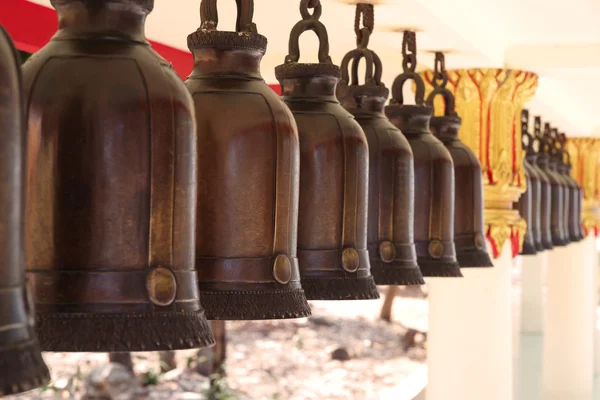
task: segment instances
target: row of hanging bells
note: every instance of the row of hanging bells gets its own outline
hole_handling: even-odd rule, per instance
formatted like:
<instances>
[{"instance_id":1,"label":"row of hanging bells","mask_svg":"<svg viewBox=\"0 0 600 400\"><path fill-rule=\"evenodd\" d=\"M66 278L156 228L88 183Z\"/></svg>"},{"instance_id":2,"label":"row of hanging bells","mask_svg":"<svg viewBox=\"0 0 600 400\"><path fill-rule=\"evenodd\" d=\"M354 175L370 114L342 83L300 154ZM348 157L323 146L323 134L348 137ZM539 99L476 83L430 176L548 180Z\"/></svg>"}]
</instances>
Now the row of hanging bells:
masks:
<instances>
[{"instance_id":1,"label":"row of hanging bells","mask_svg":"<svg viewBox=\"0 0 600 400\"><path fill-rule=\"evenodd\" d=\"M535 117L533 135L529 130L530 119L528 110L523 110L521 116L521 126L523 145L525 152L524 167L527 184L527 191L519 198L518 208L527 225L527 229L523 244L522 255L531 255L558 247L565 246L572 242L578 242L584 239L584 231L582 221L582 210L583 192L581 187L575 179L571 177L571 166L569 153L565 150L566 136L551 128L549 123L545 124L543 133L541 126L541 117Z\"/></svg>"},{"instance_id":2,"label":"row of hanging bells","mask_svg":"<svg viewBox=\"0 0 600 400\"><path fill-rule=\"evenodd\" d=\"M153 0L51 0L59 18L59 30L49 43L23 64L23 91L14 82L18 66L1 76L10 78L15 91L8 104L27 104L26 148L2 158L12 169L27 154L22 179L11 174L9 201L12 235L24 226L24 244L5 239L7 283L15 313L8 322L23 327L5 340L0 335L0 351L30 345L32 361L28 362L32 385L48 379L32 333L33 312L23 285L23 262L34 299L36 328L43 351L140 351L203 347L214 342L207 319L266 319L303 317L311 314L307 300L373 299L379 296L375 284L423 284L423 276L461 276L460 267L491 267L485 247L481 168L474 154L457 139L460 120L454 111L452 94L445 88L447 79L442 55L437 55L435 91L425 101L423 81L416 72L416 43L413 31L404 33L404 72L393 82L391 104L384 108L389 92L381 82L382 60L367 45L373 28L372 5L358 5L357 18L365 14L365 27L357 26L358 46L343 59L341 71L331 60L326 29L320 21L321 3L301 0L301 19L291 31L288 57L275 71L283 91L283 103L261 78L259 65L268 43L252 22L253 0L238 0L236 32L218 31L216 0L201 1L201 27L187 38L194 60L194 70L185 84L145 40L144 20L153 7ZM299 35L312 29L319 38L319 63L300 63ZM402 88L409 79L416 83L416 105L404 105ZM433 99L439 94L446 100L445 116L432 118ZM366 83L358 85L358 63L366 60ZM16 140L26 136L18 125L6 131ZM24 185L27 195L23 205L19 193ZM6 381L19 382L9 375Z\"/></svg>"}]
</instances>

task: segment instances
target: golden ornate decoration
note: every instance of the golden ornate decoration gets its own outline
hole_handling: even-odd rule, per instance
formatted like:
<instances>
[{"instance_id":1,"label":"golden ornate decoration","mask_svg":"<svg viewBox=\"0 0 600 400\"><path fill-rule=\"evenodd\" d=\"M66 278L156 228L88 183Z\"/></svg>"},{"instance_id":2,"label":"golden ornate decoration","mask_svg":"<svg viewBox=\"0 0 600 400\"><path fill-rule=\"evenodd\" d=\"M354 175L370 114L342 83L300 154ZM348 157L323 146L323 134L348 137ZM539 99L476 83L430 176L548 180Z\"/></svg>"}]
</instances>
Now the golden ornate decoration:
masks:
<instances>
[{"instance_id":1,"label":"golden ornate decoration","mask_svg":"<svg viewBox=\"0 0 600 400\"><path fill-rule=\"evenodd\" d=\"M571 176L576 179L583 189L584 195L582 214L582 219L586 234L593 233L597 233L600 221L600 139L592 138L568 138L566 144L566 148L569 153L572 166L571 172Z\"/></svg>"},{"instance_id":2,"label":"golden ornate decoration","mask_svg":"<svg viewBox=\"0 0 600 400\"><path fill-rule=\"evenodd\" d=\"M494 250L494 257L498 256L507 240L511 239L513 255L518 254L521 249L526 228L526 223L512 206L526 189L523 165L524 153L521 146L521 112L526 102L532 98L537 90L538 76L531 72L507 69L463 69L448 71L448 81L447 88L454 94L456 102L456 111L463 121L458 137L478 156L481 163L484 181L485 221L488 231L488 237ZM420 73L426 84L426 95L432 91L433 70ZM434 115L442 115L444 111L443 99L439 96L435 103Z\"/></svg>"}]
</instances>

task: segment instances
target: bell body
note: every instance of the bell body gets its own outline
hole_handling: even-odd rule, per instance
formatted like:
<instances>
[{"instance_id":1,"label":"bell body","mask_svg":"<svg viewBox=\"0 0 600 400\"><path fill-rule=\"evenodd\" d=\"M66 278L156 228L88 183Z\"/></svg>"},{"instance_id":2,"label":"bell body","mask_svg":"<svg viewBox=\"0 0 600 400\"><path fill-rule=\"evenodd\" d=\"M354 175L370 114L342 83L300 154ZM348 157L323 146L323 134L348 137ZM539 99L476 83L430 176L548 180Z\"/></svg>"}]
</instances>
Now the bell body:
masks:
<instances>
[{"instance_id":1,"label":"bell body","mask_svg":"<svg viewBox=\"0 0 600 400\"><path fill-rule=\"evenodd\" d=\"M581 226L580 217L582 212L581 207L580 193L581 193L580 187L578 183L570 174L570 168L566 165L559 165L559 170L567 186L565 190L568 196L568 206L566 212L565 220L569 237L572 242L580 242L583 238L583 234L581 230Z\"/></svg>"},{"instance_id":2,"label":"bell body","mask_svg":"<svg viewBox=\"0 0 600 400\"><path fill-rule=\"evenodd\" d=\"M454 168L452 158L449 152L441 141L430 133L429 124L432 114L432 108L422 106L393 104L386 107L385 112L392 123L407 137L414 156L415 182L415 243L419 267L425 277L443 276L454 277L462 277L456 258L454 239L454 230L455 208L454 204L455 188Z\"/></svg>"},{"instance_id":3,"label":"bell body","mask_svg":"<svg viewBox=\"0 0 600 400\"><path fill-rule=\"evenodd\" d=\"M517 205L520 215L526 222L527 228L523 242L523 246L520 255L533 255L537 253L536 238L534 228L537 224L538 234L539 232L539 216L534 211L534 206L539 210L534 201L539 201L540 190L539 181L536 172L526 159L523 164L525 174L527 189L520 197ZM534 196L538 197L534 200Z\"/></svg>"},{"instance_id":4,"label":"bell body","mask_svg":"<svg viewBox=\"0 0 600 400\"><path fill-rule=\"evenodd\" d=\"M527 177L527 192L530 192L532 208L531 213L531 222L527 221L528 226L531 225L535 248L537 252L545 251L542 234L542 178L541 173L537 166L537 154L533 154L531 155L527 155L524 161L524 166Z\"/></svg>"},{"instance_id":5,"label":"bell body","mask_svg":"<svg viewBox=\"0 0 600 400\"><path fill-rule=\"evenodd\" d=\"M453 160L455 185L454 210L454 240L457 261L461 268L468 267L494 267L486 248L486 242L484 231L483 177L480 162L473 152L459 140L458 133L461 123L460 117L455 116L444 116L431 118L430 128L433 133L445 145Z\"/></svg>"},{"instance_id":6,"label":"bell body","mask_svg":"<svg viewBox=\"0 0 600 400\"><path fill-rule=\"evenodd\" d=\"M43 361L33 325L33 307L30 294L25 280L24 265L24 190L25 144L23 111L22 85L20 71L20 59L8 35L0 25L0 115L0 259L0 302L2 309L0 316L0 396L19 393L41 386L49 381L49 372Z\"/></svg>"},{"instance_id":7,"label":"bell body","mask_svg":"<svg viewBox=\"0 0 600 400\"><path fill-rule=\"evenodd\" d=\"M296 248L299 186L299 146L297 130L293 117L287 107L265 83L260 74L260 62L266 48L266 38L258 34L241 35L235 32L197 30L188 37L188 44L194 55L195 67L186 84L194 99L198 131L198 157L197 253L196 262L202 301L209 319L270 319L303 317L311 314L301 285Z\"/></svg>"},{"instance_id":8,"label":"bell body","mask_svg":"<svg viewBox=\"0 0 600 400\"><path fill-rule=\"evenodd\" d=\"M143 35L145 17L152 7L151 0L116 0L106 1L52 0L59 16L59 30L48 44L29 59L23 67L28 108L28 146L26 223L26 267L36 300L37 328L43 350L51 351L98 351L109 352L175 349L201 347L212 343L213 338L200 305L194 261L194 216L196 200L196 139L192 100L183 83L165 60L152 50Z\"/></svg>"},{"instance_id":9,"label":"bell body","mask_svg":"<svg viewBox=\"0 0 600 400\"><path fill-rule=\"evenodd\" d=\"M367 251L367 214L369 159L367 140L359 124L338 102L335 93L340 74L339 68L331 63L310 64L290 63L276 67L276 75L283 88L283 99L290 108L297 122L300 141L300 196L298 238L298 253L303 287L309 300L336 300L373 299L379 297L370 268L369 255Z\"/></svg>"},{"instance_id":10,"label":"bell body","mask_svg":"<svg viewBox=\"0 0 600 400\"><path fill-rule=\"evenodd\" d=\"M530 164L536 172L540 182L540 199L539 203L540 209L540 232L541 242L544 249L549 250L553 249L552 235L552 231L551 227L552 223L551 217L552 211L552 190L549 177L545 169L548 165L547 155L541 154L537 154L529 157Z\"/></svg>"},{"instance_id":11,"label":"bell body","mask_svg":"<svg viewBox=\"0 0 600 400\"><path fill-rule=\"evenodd\" d=\"M383 111L389 90L383 86L339 85L337 91L337 95L343 107L353 115L365 133L369 149L369 186L367 240L372 274L377 285L416 285L425 284L418 267L414 242L414 164L412 151L406 138L386 117Z\"/></svg>"},{"instance_id":12,"label":"bell body","mask_svg":"<svg viewBox=\"0 0 600 400\"><path fill-rule=\"evenodd\" d=\"M562 177L557 173L556 162L552 157L550 157L545 171L547 174L550 182L552 199L551 214L551 223L552 241L554 246L566 246L569 242L564 223L565 199L565 186Z\"/></svg>"}]
</instances>

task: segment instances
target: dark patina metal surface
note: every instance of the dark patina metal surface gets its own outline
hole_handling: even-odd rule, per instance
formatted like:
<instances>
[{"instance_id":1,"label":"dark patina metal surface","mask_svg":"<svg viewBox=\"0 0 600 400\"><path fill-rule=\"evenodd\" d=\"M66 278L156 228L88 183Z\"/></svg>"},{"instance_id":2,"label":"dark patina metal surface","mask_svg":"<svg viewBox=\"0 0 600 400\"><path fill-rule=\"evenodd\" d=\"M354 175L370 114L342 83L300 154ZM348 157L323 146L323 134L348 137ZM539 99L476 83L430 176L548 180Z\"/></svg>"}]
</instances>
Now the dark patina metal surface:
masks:
<instances>
[{"instance_id":1,"label":"dark patina metal surface","mask_svg":"<svg viewBox=\"0 0 600 400\"><path fill-rule=\"evenodd\" d=\"M25 153L24 116L19 56L11 40L5 30L0 25L0 258L0 302L2 309L0 313L0 396L10 395L30 390L45 384L50 380L48 369L44 363L34 330L33 306L30 292L25 280L24 265L24 209Z\"/></svg>"},{"instance_id":2,"label":"dark patina metal surface","mask_svg":"<svg viewBox=\"0 0 600 400\"><path fill-rule=\"evenodd\" d=\"M334 94L340 77L340 68L331 62L326 28L319 20L322 11L320 2L315 2L313 14L309 11L309 0L301 0L300 9L303 19L295 25L290 34L289 51L284 64L277 67L275 73L283 88L283 99L290 108L297 122L300 142L300 196L298 238L298 251L302 284L308 299L336 300L373 299L379 297L370 269L369 256L367 250L367 208L369 160L367 140L360 126L340 104ZM299 35L308 30L313 30L319 38L319 63L299 63Z\"/></svg>"},{"instance_id":3,"label":"dark patina metal surface","mask_svg":"<svg viewBox=\"0 0 600 400\"><path fill-rule=\"evenodd\" d=\"M534 141L537 141L537 150L534 146L526 156L531 165L535 170L540 180L540 219L541 241L544 249L549 250L553 249L551 222L552 208L552 193L550 179L545 169L547 166L549 156L543 152L545 146L541 131L541 117L536 116L534 120ZM540 251L539 246L537 251Z\"/></svg>"},{"instance_id":4,"label":"dark patina metal surface","mask_svg":"<svg viewBox=\"0 0 600 400\"><path fill-rule=\"evenodd\" d=\"M145 17L152 10L153 0L53 0L59 19L59 30L48 44L29 59L23 67L28 108L28 146L26 222L26 269L33 286L37 317L37 327L42 348L48 351L98 351L109 352L178 349L204 346L212 343L213 338L200 305L194 261L194 229L196 198L196 139L192 100L183 83L167 62L154 52L144 37Z\"/></svg>"},{"instance_id":5,"label":"dark patina metal surface","mask_svg":"<svg viewBox=\"0 0 600 400\"><path fill-rule=\"evenodd\" d=\"M289 109L264 82L260 73L260 62L266 50L267 39L258 33L252 21L254 1L238 0L238 18L235 32L217 31L218 20L215 0L203 0L201 4L201 28L188 36L188 45L194 56L194 69L186 84L194 99L198 131L198 184L196 260L202 302L209 319L272 319L304 317L311 314L301 285L296 252L299 179L299 141L295 123Z\"/></svg>"},{"instance_id":6,"label":"dark patina metal surface","mask_svg":"<svg viewBox=\"0 0 600 400\"><path fill-rule=\"evenodd\" d=\"M458 134L462 121L455 111L453 94L446 87L448 78L445 68L445 62L443 54L438 52L436 56L436 62L433 79L434 88L425 103L433 109L435 96L442 96L445 106L444 116L432 117L430 124L430 128L433 134L444 143L452 158L454 166L455 189L454 206L454 240L457 261L461 268L468 267L494 267L487 250L484 228L483 176L480 163L477 157L460 139Z\"/></svg>"},{"instance_id":7,"label":"dark patina metal surface","mask_svg":"<svg viewBox=\"0 0 600 400\"><path fill-rule=\"evenodd\" d=\"M357 28L358 48L348 53L341 63L342 78L337 88L337 96L343 107L353 115L365 133L369 148L369 186L367 240L372 274L377 285L412 285L425 283L417 264L414 241L414 172L412 151L407 140L397 128L388 120L383 111L389 91L381 81L382 71L382 63L376 53L367 48L369 37L373 27L367 23L373 20L373 5L360 3L357 7L357 21L362 13L366 23L362 29ZM363 58L366 63L366 73L364 85L358 83L358 64Z\"/></svg>"},{"instance_id":8,"label":"dark patina metal surface","mask_svg":"<svg viewBox=\"0 0 600 400\"><path fill-rule=\"evenodd\" d=\"M535 154L535 147L539 147L539 140L535 139L528 131L529 121L529 114L528 110L522 110L521 117L521 123L522 145L525 152L526 156L523 162L525 173L527 189L521 196L517 205L521 217L527 222L527 229L523 241L523 245L520 255L533 255L544 249L541 239L540 208L541 185L539 175L536 168L534 168L530 162L530 154Z\"/></svg>"},{"instance_id":9,"label":"dark patina metal surface","mask_svg":"<svg viewBox=\"0 0 600 400\"><path fill-rule=\"evenodd\" d=\"M542 136L542 146L541 155L538 162L544 165L540 165L546 173L550 182L551 190L551 225L552 241L554 246L565 246L570 243L567 232L565 228L565 209L568 208L568 197L565 197L565 183L562 176L557 172L558 168L558 150L555 145L555 141L551 133L551 129L549 123L545 123L544 132Z\"/></svg>"},{"instance_id":10,"label":"dark patina metal surface","mask_svg":"<svg viewBox=\"0 0 600 400\"><path fill-rule=\"evenodd\" d=\"M404 72L395 79L392 88L392 100L385 110L387 117L406 136L413 151L415 176L415 217L414 221L416 253L419 266L424 276L462 277L456 258L454 239L454 199L455 193L454 168L451 155L442 142L431 133L429 126L432 115L432 108L424 104L424 81L415 71L416 63L416 45L414 41L414 32L405 32L404 49ZM407 80L413 80L416 85L415 105L404 105L402 89Z\"/></svg>"}]
</instances>

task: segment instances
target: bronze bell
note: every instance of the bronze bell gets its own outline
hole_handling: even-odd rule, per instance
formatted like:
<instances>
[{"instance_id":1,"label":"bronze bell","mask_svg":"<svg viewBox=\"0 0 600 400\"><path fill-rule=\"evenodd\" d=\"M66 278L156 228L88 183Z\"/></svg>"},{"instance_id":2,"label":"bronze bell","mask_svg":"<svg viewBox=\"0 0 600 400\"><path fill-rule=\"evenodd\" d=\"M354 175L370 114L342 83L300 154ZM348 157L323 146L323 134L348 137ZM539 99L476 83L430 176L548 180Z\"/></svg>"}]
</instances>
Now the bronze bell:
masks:
<instances>
[{"instance_id":1,"label":"bronze bell","mask_svg":"<svg viewBox=\"0 0 600 400\"><path fill-rule=\"evenodd\" d=\"M526 156L528 160L537 173L540 180L540 214L541 242L544 249L549 250L553 249L552 232L552 222L551 218L552 212L552 190L550 180L546 170L549 156L545 152L545 145L541 132L541 117L536 116L534 120L534 142L537 142L537 152L535 147L530 148ZM536 247L540 250L536 242Z\"/></svg>"},{"instance_id":2,"label":"bronze bell","mask_svg":"<svg viewBox=\"0 0 600 400\"><path fill-rule=\"evenodd\" d=\"M28 288L25 281L23 244L24 222L24 184L25 149L24 122L20 60L9 36L0 25L0 85L2 92L0 99L0 184L0 254L3 260L0 264L0 301L2 308L0 315L0 396L10 395L27 391L47 383L50 379L48 370L43 360L34 330L33 306Z\"/></svg>"},{"instance_id":3,"label":"bronze bell","mask_svg":"<svg viewBox=\"0 0 600 400\"><path fill-rule=\"evenodd\" d=\"M42 349L49 351L95 351L110 352L179 349L206 346L214 341L200 304L194 260L194 215L196 200L196 139L192 100L183 83L168 63L152 50L144 35L145 18L153 7L153 0L51 0L59 18L59 29L50 42L28 60L23 67L28 109L28 147L26 223L26 270L33 284L38 330Z\"/></svg>"},{"instance_id":4,"label":"bronze bell","mask_svg":"<svg viewBox=\"0 0 600 400\"><path fill-rule=\"evenodd\" d=\"M550 127L546 122L543 136L541 137L542 149L538 160L538 164L544 171L548 177L551 189L551 227L552 241L554 246L566 246L568 242L565 236L564 223L564 190L562 178L557 175L556 168L556 164L554 143L550 135Z\"/></svg>"},{"instance_id":5,"label":"bronze bell","mask_svg":"<svg viewBox=\"0 0 600 400\"><path fill-rule=\"evenodd\" d=\"M582 213L582 199L583 199L581 186L579 184L571 175L571 167L570 154L565 150L566 140L566 135L562 132L557 139L560 147L560 151L563 155L561 164L559 162L559 172L562 174L568 185L570 194L569 200L568 219L568 228L569 236L572 242L577 242L583 240L584 236L581 217Z\"/></svg>"},{"instance_id":6,"label":"bronze bell","mask_svg":"<svg viewBox=\"0 0 600 400\"><path fill-rule=\"evenodd\" d=\"M560 189L560 196L562 196L562 203L557 212L557 217L560 221L559 227L562 231L563 245L568 245L570 242L568 231L568 219L569 197L569 192L567 184L563 176L559 171L559 165L562 161L562 156L559 152L558 144L556 139L557 131L555 128L551 129L549 123L545 123L544 136L548 142L550 151L549 168L552 171ZM553 185L553 196L556 194L556 189Z\"/></svg>"},{"instance_id":7,"label":"bronze bell","mask_svg":"<svg viewBox=\"0 0 600 400\"><path fill-rule=\"evenodd\" d=\"M433 90L427 98L426 103L429 107L434 108L434 100L438 95L443 98L445 106L444 116L432 117L430 124L431 131L446 147L452 158L454 166L455 193L454 200L454 240L457 261L461 268L466 267L494 267L487 251L484 230L483 176L480 163L476 155L460 140L458 133L461 126L461 119L455 111L455 99L452 93L446 88L448 77L445 68L445 61L443 53L437 52L435 56L435 69L433 77Z\"/></svg>"},{"instance_id":8,"label":"bronze bell","mask_svg":"<svg viewBox=\"0 0 600 400\"><path fill-rule=\"evenodd\" d=\"M194 56L194 69L186 84L194 99L198 131L198 184L196 260L202 302L209 319L244 320L296 318L310 315L310 309L301 286L296 252L299 176L299 141L293 117L287 107L265 83L260 72L260 62L266 50L267 39L258 33L253 22L253 0L237 0L238 14L236 32L218 31L216 0L201 0L201 28L188 36L188 45Z\"/></svg>"},{"instance_id":9,"label":"bronze bell","mask_svg":"<svg viewBox=\"0 0 600 400\"><path fill-rule=\"evenodd\" d=\"M521 216L527 222L527 230L524 237L521 255L533 255L540 251L544 250L541 238L540 204L541 188L540 177L536 169L530 162L530 154L534 154L534 147L537 140L528 132L529 122L529 114L528 110L522 110L521 119L522 147L526 155L523 161L523 166L525 173L527 189L521 196L518 202L517 207Z\"/></svg>"},{"instance_id":10,"label":"bronze bell","mask_svg":"<svg viewBox=\"0 0 600 400\"><path fill-rule=\"evenodd\" d=\"M326 28L319 20L322 10L321 2L315 1L313 15L309 11L309 0L301 0L300 9L303 19L294 26L290 34L289 51L284 64L276 67L275 73L283 88L283 99L292 111L298 127L300 142L300 199L298 233L298 251L302 284L309 300L332 300L377 299L379 295L370 271L369 256L367 250L367 210L369 158L367 140L360 126L340 104L334 94L340 77L340 68L333 64L329 55L329 46ZM299 63L299 35L308 30L314 30L320 42L318 55L319 63Z\"/></svg>"},{"instance_id":11,"label":"bronze bell","mask_svg":"<svg viewBox=\"0 0 600 400\"><path fill-rule=\"evenodd\" d=\"M412 151L405 137L386 117L382 110L390 92L381 81L382 71L382 62L375 52L367 48L369 37L373 26L358 29L359 47L346 55L341 63L342 78L337 88L337 96L343 107L353 115L365 133L369 148L369 186L367 240L372 274L377 285L422 285L424 281L417 264L414 241L414 172ZM357 21L361 14L366 16L366 20L373 21L373 4L357 4ZM363 58L366 62L366 76L364 85L358 85L358 64ZM350 65L352 72L352 80L348 71Z\"/></svg>"},{"instance_id":12,"label":"bronze bell","mask_svg":"<svg viewBox=\"0 0 600 400\"><path fill-rule=\"evenodd\" d=\"M391 121L407 138L414 154L415 184L415 243L418 263L424 276L429 277L462 277L456 257L454 238L454 205L455 189L453 160L449 152L441 141L434 136L429 129L429 125L433 109L424 104L424 81L415 71L416 65L416 44L414 32L406 32L404 34L403 49L404 60L403 62L404 72L395 79L392 88L392 100L385 110L386 114ZM402 89L407 80L413 80L416 85L415 105L404 105Z\"/></svg>"},{"instance_id":13,"label":"bronze bell","mask_svg":"<svg viewBox=\"0 0 600 400\"><path fill-rule=\"evenodd\" d=\"M554 127L550 132L551 144L552 148L550 164L557 177L561 183L563 196L563 209L562 213L564 237L567 244L571 243L571 239L569 233L569 211L571 206L569 180L561 173L561 166L563 163L563 154L558 141L558 130Z\"/></svg>"},{"instance_id":14,"label":"bronze bell","mask_svg":"<svg viewBox=\"0 0 600 400\"><path fill-rule=\"evenodd\" d=\"M565 229L571 242L579 242L583 237L581 230L580 215L581 217L581 208L579 197L580 191L580 187L577 181L571 177L571 169L570 154L565 150L566 136L564 133L556 134L556 144L558 148L558 152L559 158L557 170L562 177L566 184L566 191L569 200L567 210L565 210Z\"/></svg>"}]
</instances>

